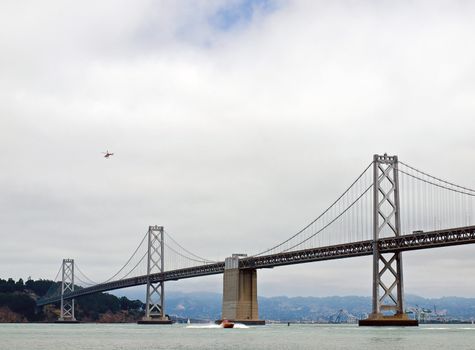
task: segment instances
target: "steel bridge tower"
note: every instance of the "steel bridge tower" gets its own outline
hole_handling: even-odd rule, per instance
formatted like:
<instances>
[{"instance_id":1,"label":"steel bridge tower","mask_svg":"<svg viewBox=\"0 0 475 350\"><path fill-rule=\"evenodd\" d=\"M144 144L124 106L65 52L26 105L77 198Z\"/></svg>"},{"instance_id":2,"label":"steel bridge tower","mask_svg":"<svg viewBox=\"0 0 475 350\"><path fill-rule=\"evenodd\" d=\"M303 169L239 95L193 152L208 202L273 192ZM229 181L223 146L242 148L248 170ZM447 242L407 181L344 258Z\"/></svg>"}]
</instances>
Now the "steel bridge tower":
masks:
<instances>
[{"instance_id":1,"label":"steel bridge tower","mask_svg":"<svg viewBox=\"0 0 475 350\"><path fill-rule=\"evenodd\" d=\"M146 304L146 313L142 320L137 322L140 324L170 324L172 323L165 314L164 309L164 282L160 279L152 279L151 275L156 274L163 274L164 270L164 231L163 226L158 226L149 226L148 235L147 271Z\"/></svg>"},{"instance_id":2,"label":"steel bridge tower","mask_svg":"<svg viewBox=\"0 0 475 350\"><path fill-rule=\"evenodd\" d=\"M76 323L77 321L75 317L75 299L64 299L64 295L70 293L74 291L74 259L63 259L62 268L61 298L61 306L59 322L72 323Z\"/></svg>"},{"instance_id":3,"label":"steel bridge tower","mask_svg":"<svg viewBox=\"0 0 475 350\"><path fill-rule=\"evenodd\" d=\"M401 233L399 180L398 173L398 157L385 155L374 155L373 164L373 278L372 311L367 320L360 320L359 325L382 326L388 325L401 326L417 326L417 321L411 319L405 314L404 309L403 268L401 252L381 254L378 242L380 238L391 237L399 237Z\"/></svg>"}]
</instances>

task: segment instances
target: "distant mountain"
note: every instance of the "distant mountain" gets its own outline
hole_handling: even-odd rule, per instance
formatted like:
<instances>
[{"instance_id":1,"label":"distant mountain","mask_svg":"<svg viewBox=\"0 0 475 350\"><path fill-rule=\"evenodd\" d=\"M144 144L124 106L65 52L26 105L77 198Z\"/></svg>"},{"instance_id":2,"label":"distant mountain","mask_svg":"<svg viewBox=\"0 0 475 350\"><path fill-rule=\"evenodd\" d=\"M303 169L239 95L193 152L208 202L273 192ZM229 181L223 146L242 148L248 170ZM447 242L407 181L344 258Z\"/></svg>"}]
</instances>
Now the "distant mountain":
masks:
<instances>
[{"instance_id":1,"label":"distant mountain","mask_svg":"<svg viewBox=\"0 0 475 350\"><path fill-rule=\"evenodd\" d=\"M329 322L354 322L358 319L365 318L371 310L371 298L358 296L304 297L258 297L260 319L280 321ZM51 321L57 319L59 311L58 304L37 309L35 301L40 297L59 287L58 283L46 280L4 280L0 279L0 322ZM133 322L141 318L143 314L143 288L112 292L119 297L105 293L99 293L78 298L76 302L76 317L82 321L109 322ZM449 322L455 320L467 321L475 318L475 298L447 297L430 299L412 295L406 295L406 311L412 312L412 317L435 322ZM217 293L197 292L193 293L167 292L165 300L165 312L174 318L198 320L215 320L221 318L222 295ZM142 300L129 300L124 294L130 298Z\"/></svg>"},{"instance_id":2,"label":"distant mountain","mask_svg":"<svg viewBox=\"0 0 475 350\"><path fill-rule=\"evenodd\" d=\"M258 297L260 319L283 321L308 321L331 322L339 318L344 322L366 317L371 311L371 298L358 296L306 297L290 297L282 296L278 297ZM475 319L475 298L447 297L430 299L412 295L406 295L406 311L412 311L419 314L419 318L451 320L455 319L466 320ZM221 294L204 292L196 293L183 293L171 292L166 294L166 304L165 309L168 314L183 318L210 320L220 319L222 298Z\"/></svg>"},{"instance_id":3,"label":"distant mountain","mask_svg":"<svg viewBox=\"0 0 475 350\"><path fill-rule=\"evenodd\" d=\"M361 318L366 316L370 311L371 303L371 299L367 297L350 296L342 297L337 296L327 297L295 297L291 298L283 296L281 297L263 298L259 298L259 311L262 318L270 320L289 321L318 321L323 322L334 321L341 310L345 310L345 315L352 315L356 318Z\"/></svg>"}]
</instances>

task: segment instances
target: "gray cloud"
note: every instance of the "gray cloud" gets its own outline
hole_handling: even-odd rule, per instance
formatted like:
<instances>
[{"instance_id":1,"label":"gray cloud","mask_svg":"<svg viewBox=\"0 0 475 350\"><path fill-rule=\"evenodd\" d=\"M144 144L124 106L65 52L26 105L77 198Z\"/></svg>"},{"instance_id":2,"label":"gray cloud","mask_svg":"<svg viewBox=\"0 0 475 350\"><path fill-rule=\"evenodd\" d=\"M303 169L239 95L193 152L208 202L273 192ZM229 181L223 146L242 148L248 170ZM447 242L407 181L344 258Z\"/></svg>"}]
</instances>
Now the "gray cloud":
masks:
<instances>
[{"instance_id":1,"label":"gray cloud","mask_svg":"<svg viewBox=\"0 0 475 350\"><path fill-rule=\"evenodd\" d=\"M465 2L350 2L292 1L278 2L271 12L257 7L251 18L223 31L209 19L227 6L225 1L160 2L123 0L97 3L52 1L45 4L4 2L0 5L0 165L0 277L52 277L63 257L74 257L93 278L104 278L124 262L150 224L162 224L185 246L208 258L221 259L234 252L255 252L282 241L319 214L371 160L372 153L392 153L435 174L469 186L475 170L469 159L473 156L475 51L472 44L475 26L473 4ZM367 259L355 259L282 268L261 272L259 288L264 295L370 294L371 268ZM406 291L433 296L449 294L472 295L473 283L455 273L457 265L470 271L475 262L463 248L406 254ZM171 288L215 289L220 279L214 276L209 284L198 280L175 283ZM99 153L108 149L117 154L106 162Z\"/></svg>"}]
</instances>

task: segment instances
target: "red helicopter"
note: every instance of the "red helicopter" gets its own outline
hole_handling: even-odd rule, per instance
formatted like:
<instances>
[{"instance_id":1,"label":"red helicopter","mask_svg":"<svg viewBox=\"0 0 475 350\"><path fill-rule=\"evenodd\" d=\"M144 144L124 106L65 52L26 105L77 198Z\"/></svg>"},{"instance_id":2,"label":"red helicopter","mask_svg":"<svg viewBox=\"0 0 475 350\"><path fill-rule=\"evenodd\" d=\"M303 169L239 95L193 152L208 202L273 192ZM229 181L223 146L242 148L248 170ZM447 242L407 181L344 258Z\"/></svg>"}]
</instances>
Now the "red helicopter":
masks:
<instances>
[{"instance_id":1,"label":"red helicopter","mask_svg":"<svg viewBox=\"0 0 475 350\"><path fill-rule=\"evenodd\" d=\"M108 159L109 157L114 155L114 153L109 153L107 149L107 152L101 152L104 154L104 158Z\"/></svg>"}]
</instances>

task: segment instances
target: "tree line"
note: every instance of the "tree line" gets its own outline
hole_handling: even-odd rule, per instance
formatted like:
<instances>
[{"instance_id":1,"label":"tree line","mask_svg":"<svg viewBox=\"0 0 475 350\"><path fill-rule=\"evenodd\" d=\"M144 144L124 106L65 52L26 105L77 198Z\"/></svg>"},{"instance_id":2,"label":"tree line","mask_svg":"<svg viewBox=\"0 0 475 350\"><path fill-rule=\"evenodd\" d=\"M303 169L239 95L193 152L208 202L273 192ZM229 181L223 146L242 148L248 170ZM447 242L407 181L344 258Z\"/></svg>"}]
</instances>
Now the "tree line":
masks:
<instances>
[{"instance_id":1,"label":"tree line","mask_svg":"<svg viewBox=\"0 0 475 350\"><path fill-rule=\"evenodd\" d=\"M50 321L54 321L59 314L59 302L54 305L39 308L36 305L36 300L60 288L60 283L49 280L40 279L36 280L29 278L26 282L21 278L17 281L11 278L7 280L0 278L0 322L6 322L20 320L32 322ZM132 321L139 318L143 315L144 305L140 300L130 300L125 297L119 297L104 293L98 293L82 297L76 300L76 317L81 320L88 321L101 321L106 313L108 316L107 320L116 320L120 322Z\"/></svg>"}]
</instances>

